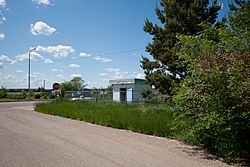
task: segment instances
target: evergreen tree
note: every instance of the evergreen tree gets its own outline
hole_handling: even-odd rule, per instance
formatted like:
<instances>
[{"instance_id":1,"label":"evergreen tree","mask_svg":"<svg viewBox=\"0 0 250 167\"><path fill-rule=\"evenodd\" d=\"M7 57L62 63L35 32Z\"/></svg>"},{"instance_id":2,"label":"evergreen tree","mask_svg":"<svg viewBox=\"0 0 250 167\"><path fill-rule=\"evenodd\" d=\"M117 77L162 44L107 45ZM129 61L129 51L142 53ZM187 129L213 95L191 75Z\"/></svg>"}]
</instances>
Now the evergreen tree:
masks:
<instances>
[{"instance_id":1,"label":"evergreen tree","mask_svg":"<svg viewBox=\"0 0 250 167\"><path fill-rule=\"evenodd\" d=\"M196 34L202 30L200 23L205 22L212 24L214 24L216 20L218 11L220 10L220 6L216 0L209 6L209 0L161 0L160 5L162 6L162 10L157 6L155 11L158 18L162 24L160 26L156 24L155 25L147 19L144 26L144 31L148 33L153 36L153 41L146 46L146 51L152 54L153 60L143 57L141 61L141 66L143 69L146 76L147 81L150 85L154 85L162 94L171 94L171 89L176 86L183 77L185 77L187 64L182 62L176 55L174 49L177 42L178 42L176 36L178 34L192 35Z\"/></svg>"}]
</instances>

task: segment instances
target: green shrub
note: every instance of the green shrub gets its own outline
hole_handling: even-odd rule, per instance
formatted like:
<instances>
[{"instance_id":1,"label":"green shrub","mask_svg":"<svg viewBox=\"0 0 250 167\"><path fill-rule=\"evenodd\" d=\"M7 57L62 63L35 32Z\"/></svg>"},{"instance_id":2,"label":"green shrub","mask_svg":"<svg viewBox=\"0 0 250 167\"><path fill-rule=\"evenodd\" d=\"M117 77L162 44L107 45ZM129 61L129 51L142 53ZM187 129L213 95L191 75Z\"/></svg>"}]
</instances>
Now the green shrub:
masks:
<instances>
[{"instance_id":1,"label":"green shrub","mask_svg":"<svg viewBox=\"0 0 250 167\"><path fill-rule=\"evenodd\" d=\"M34 97L36 99L40 99L41 97L41 95L39 94L35 94Z\"/></svg>"},{"instance_id":2,"label":"green shrub","mask_svg":"<svg viewBox=\"0 0 250 167\"><path fill-rule=\"evenodd\" d=\"M51 99L55 99L56 97L56 95L54 94L50 94L49 97Z\"/></svg>"},{"instance_id":3,"label":"green shrub","mask_svg":"<svg viewBox=\"0 0 250 167\"><path fill-rule=\"evenodd\" d=\"M208 150L222 157L236 159L236 158L245 159L250 159L250 117L249 112L250 100L250 81L249 74L250 52L244 49L238 50L234 47L239 45L241 38L232 37L233 33L224 28L219 29L213 28L213 33L218 33L218 43L208 39L204 39L204 36L197 37L183 36L180 37L180 43L179 56L186 61L190 62L187 75L181 83L173 100L181 111L180 115L188 116L194 120L191 128L186 130L186 140L195 141L201 144ZM181 127L185 126L186 121L180 122L176 125ZM208 27L203 33L210 32ZM240 48L246 48L242 44Z\"/></svg>"},{"instance_id":4,"label":"green shrub","mask_svg":"<svg viewBox=\"0 0 250 167\"><path fill-rule=\"evenodd\" d=\"M0 92L0 98L4 98L7 97L7 90L3 87L1 87Z\"/></svg>"},{"instance_id":5,"label":"green shrub","mask_svg":"<svg viewBox=\"0 0 250 167\"><path fill-rule=\"evenodd\" d=\"M20 95L24 100L27 96L27 91L23 90L22 90L20 94Z\"/></svg>"}]
</instances>

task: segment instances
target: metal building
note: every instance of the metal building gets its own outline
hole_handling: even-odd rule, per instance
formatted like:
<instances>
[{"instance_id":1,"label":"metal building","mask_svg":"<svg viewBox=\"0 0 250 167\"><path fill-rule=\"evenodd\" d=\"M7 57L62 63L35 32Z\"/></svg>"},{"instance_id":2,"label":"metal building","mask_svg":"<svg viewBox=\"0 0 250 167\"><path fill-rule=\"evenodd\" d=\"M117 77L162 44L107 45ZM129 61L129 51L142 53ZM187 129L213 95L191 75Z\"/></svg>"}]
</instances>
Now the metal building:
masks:
<instances>
[{"instance_id":1,"label":"metal building","mask_svg":"<svg viewBox=\"0 0 250 167\"><path fill-rule=\"evenodd\" d=\"M146 84L144 79L139 79L133 78L135 79L124 79L110 80L109 82L113 89L113 101L122 102L135 102L140 100L143 99L141 92L145 89L150 88L150 86Z\"/></svg>"}]
</instances>

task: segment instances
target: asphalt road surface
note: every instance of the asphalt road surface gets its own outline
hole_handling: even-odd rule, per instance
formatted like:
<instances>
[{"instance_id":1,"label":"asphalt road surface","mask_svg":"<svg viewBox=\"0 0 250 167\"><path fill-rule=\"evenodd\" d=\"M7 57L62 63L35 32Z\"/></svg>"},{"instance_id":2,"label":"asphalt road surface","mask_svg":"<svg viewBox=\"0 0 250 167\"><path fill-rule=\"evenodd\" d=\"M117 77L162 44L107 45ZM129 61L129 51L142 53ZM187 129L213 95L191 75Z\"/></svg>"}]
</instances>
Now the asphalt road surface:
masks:
<instances>
[{"instance_id":1,"label":"asphalt road surface","mask_svg":"<svg viewBox=\"0 0 250 167\"><path fill-rule=\"evenodd\" d=\"M228 166L228 165L212 158L201 151L194 147L185 145L177 141L173 140L140 134L129 131L110 128L74 120L38 113L34 111L34 103L30 102L11 102L7 103L0 103L0 167L69 167L73 166L78 167L91 167L100 166L115 167L124 166L133 167L137 166L148 167L160 166L165 167L189 167Z\"/></svg>"}]
</instances>

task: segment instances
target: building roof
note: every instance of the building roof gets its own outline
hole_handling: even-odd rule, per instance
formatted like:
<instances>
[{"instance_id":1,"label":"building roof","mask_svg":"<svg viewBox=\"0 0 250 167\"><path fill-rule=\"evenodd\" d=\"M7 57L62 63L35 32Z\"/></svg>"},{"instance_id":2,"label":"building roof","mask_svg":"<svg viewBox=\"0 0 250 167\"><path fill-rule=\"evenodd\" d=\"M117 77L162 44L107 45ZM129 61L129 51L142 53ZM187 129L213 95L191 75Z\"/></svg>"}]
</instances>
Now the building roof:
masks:
<instances>
[{"instance_id":1,"label":"building roof","mask_svg":"<svg viewBox=\"0 0 250 167\"><path fill-rule=\"evenodd\" d=\"M111 80L110 79L109 84L113 85L117 85L132 84L145 82L145 79L140 79L135 78L131 79L123 79Z\"/></svg>"}]
</instances>

